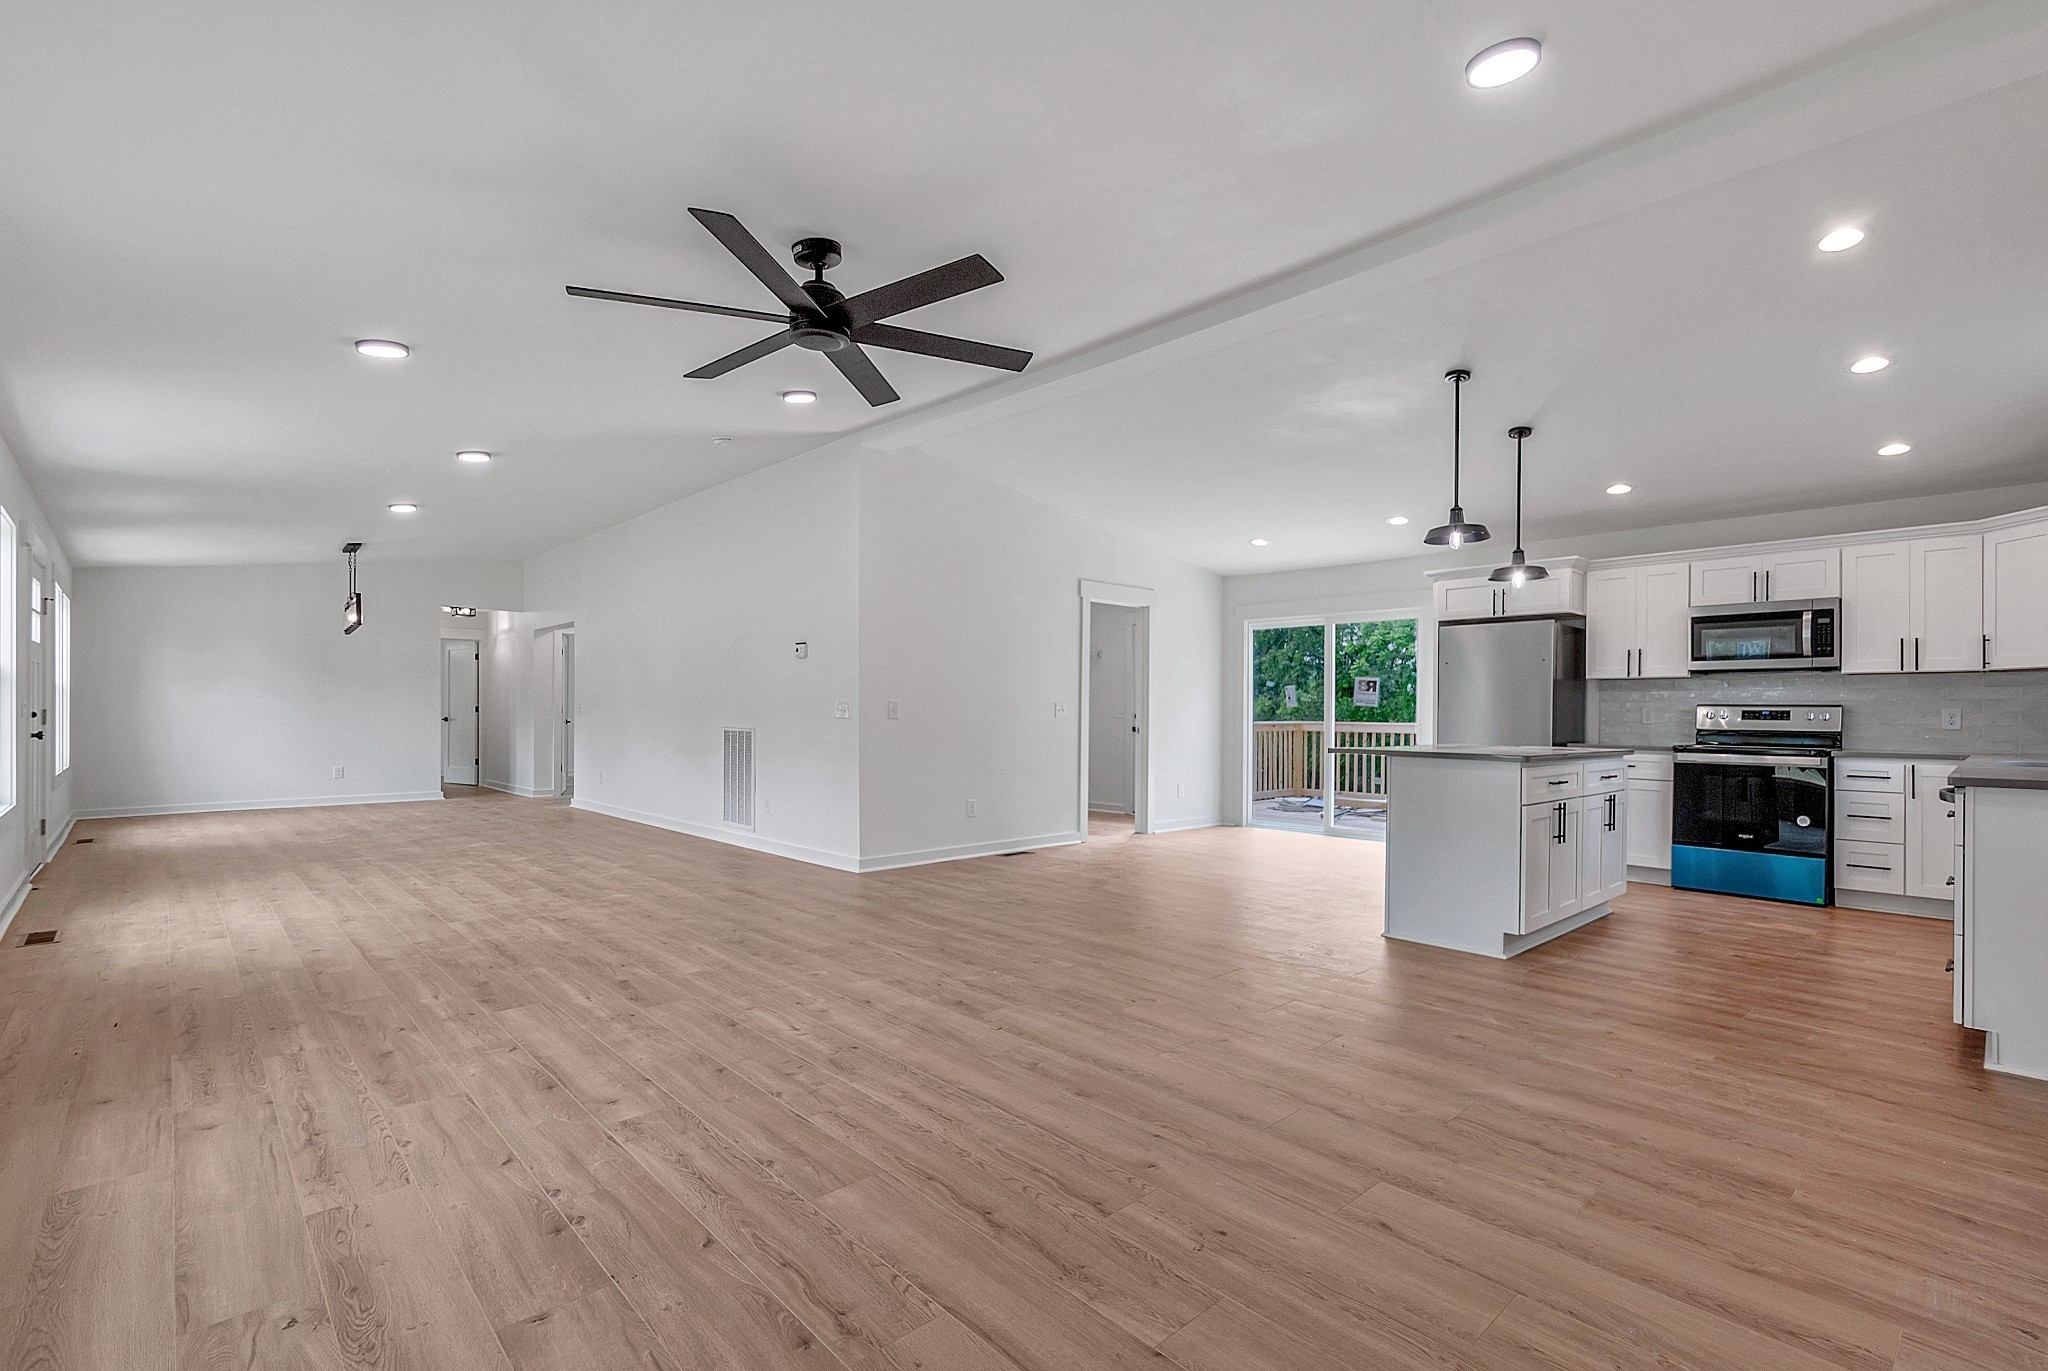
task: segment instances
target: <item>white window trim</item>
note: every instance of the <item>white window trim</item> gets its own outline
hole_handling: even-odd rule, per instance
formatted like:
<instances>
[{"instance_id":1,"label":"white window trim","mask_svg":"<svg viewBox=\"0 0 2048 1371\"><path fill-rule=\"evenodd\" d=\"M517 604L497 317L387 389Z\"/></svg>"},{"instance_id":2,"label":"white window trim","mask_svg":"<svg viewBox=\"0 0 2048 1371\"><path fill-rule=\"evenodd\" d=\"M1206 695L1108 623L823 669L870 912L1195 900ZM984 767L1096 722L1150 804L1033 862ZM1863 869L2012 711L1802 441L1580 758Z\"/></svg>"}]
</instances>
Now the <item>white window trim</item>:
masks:
<instances>
[{"instance_id":1,"label":"white window trim","mask_svg":"<svg viewBox=\"0 0 2048 1371\"><path fill-rule=\"evenodd\" d=\"M71 766L71 735L70 722L72 682L71 600L63 585L54 583L54 688L53 717L55 765L53 775L62 776Z\"/></svg>"},{"instance_id":2,"label":"white window trim","mask_svg":"<svg viewBox=\"0 0 2048 1371\"><path fill-rule=\"evenodd\" d=\"M6 550L0 558L0 703L11 725L0 734L0 817L12 812L20 800L19 762L23 721L20 715L19 675L21 652L20 612L22 543L18 526L6 508L0 506L0 547Z\"/></svg>"}]
</instances>

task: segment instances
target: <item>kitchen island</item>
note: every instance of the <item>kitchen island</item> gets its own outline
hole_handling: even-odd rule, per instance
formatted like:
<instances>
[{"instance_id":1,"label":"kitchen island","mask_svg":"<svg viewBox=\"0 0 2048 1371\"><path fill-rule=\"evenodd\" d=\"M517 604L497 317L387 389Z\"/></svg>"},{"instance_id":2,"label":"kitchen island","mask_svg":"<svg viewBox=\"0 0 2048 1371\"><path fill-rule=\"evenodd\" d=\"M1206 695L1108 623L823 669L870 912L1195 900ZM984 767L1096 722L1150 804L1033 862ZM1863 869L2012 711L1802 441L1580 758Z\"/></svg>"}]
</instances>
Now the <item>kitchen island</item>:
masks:
<instances>
[{"instance_id":1,"label":"kitchen island","mask_svg":"<svg viewBox=\"0 0 2048 1371\"><path fill-rule=\"evenodd\" d=\"M1960 803L1953 969L1955 1022L1985 1031L1984 1065L1988 1069L2048 1080L2048 895L2048 759L1972 756L1954 768L1947 779Z\"/></svg>"},{"instance_id":2,"label":"kitchen island","mask_svg":"<svg viewBox=\"0 0 2048 1371\"><path fill-rule=\"evenodd\" d=\"M1384 933L1389 937L1498 958L1510 957L1603 917L1627 884L1627 748L1431 746L1330 750L1386 756L1389 792Z\"/></svg>"}]
</instances>

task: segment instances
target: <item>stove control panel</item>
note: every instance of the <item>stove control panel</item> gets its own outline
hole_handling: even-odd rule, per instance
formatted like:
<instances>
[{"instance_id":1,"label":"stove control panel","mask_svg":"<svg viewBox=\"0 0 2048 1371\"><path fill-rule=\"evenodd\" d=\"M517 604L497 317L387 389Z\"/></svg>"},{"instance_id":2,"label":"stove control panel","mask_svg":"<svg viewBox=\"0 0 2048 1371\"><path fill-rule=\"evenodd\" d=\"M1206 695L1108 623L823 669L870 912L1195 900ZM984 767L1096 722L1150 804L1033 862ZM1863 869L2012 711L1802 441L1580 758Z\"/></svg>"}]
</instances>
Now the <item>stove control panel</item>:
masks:
<instances>
[{"instance_id":1,"label":"stove control panel","mask_svg":"<svg viewBox=\"0 0 2048 1371\"><path fill-rule=\"evenodd\" d=\"M1701 705L1695 709L1695 731L1711 733L1742 732L1772 733L1779 732L1816 732L1839 733L1844 729L1845 707L1838 704L1779 706Z\"/></svg>"}]
</instances>

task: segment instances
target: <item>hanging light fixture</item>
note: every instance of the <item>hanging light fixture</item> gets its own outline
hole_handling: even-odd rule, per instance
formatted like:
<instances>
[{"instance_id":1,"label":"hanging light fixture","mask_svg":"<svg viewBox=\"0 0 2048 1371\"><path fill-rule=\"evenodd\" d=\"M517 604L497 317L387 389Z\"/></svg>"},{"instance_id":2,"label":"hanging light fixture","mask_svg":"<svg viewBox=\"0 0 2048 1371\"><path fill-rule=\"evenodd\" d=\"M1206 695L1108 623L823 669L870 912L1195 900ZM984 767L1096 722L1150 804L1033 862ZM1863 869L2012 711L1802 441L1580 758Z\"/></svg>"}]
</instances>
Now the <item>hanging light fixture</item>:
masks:
<instances>
[{"instance_id":1,"label":"hanging light fixture","mask_svg":"<svg viewBox=\"0 0 2048 1371\"><path fill-rule=\"evenodd\" d=\"M1532 435L1533 429L1526 425L1511 428L1508 434L1516 443L1516 476L1515 545L1508 565L1495 569L1487 578L1492 582L1504 582L1518 587L1529 581L1548 579L1547 568L1539 564L1529 564L1521 544L1521 525L1523 470L1523 440Z\"/></svg>"},{"instance_id":2,"label":"hanging light fixture","mask_svg":"<svg viewBox=\"0 0 2048 1371\"><path fill-rule=\"evenodd\" d=\"M362 597L356 585L357 565L357 554L362 546L361 542L348 542L342 548L347 560L348 576L348 592L344 607L344 636L352 634L362 627L363 621Z\"/></svg>"},{"instance_id":3,"label":"hanging light fixture","mask_svg":"<svg viewBox=\"0 0 2048 1371\"><path fill-rule=\"evenodd\" d=\"M1457 547L1490 539L1489 530L1483 525L1466 522L1460 500L1460 449L1462 384L1470 379L1470 370L1460 368L1447 371L1444 378L1454 385L1453 499L1447 524L1430 529L1423 540L1427 545Z\"/></svg>"}]
</instances>

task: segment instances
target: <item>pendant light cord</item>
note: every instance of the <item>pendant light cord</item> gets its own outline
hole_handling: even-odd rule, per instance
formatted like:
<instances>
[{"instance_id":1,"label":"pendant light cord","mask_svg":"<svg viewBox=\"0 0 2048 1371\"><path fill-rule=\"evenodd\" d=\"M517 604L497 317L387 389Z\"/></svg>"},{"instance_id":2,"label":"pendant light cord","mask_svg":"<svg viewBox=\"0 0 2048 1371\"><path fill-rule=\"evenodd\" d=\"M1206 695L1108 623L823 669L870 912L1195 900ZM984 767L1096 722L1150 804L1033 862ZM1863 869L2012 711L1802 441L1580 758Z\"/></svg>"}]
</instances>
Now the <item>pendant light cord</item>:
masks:
<instances>
[{"instance_id":1,"label":"pendant light cord","mask_svg":"<svg viewBox=\"0 0 2048 1371\"><path fill-rule=\"evenodd\" d=\"M1454 478L1453 509L1461 509L1460 452L1462 379L1454 379Z\"/></svg>"},{"instance_id":2,"label":"pendant light cord","mask_svg":"<svg viewBox=\"0 0 2048 1371\"><path fill-rule=\"evenodd\" d=\"M1522 510L1523 488L1523 437L1517 436L1515 440L1517 449L1516 486L1516 524L1515 553L1522 553Z\"/></svg>"}]
</instances>

